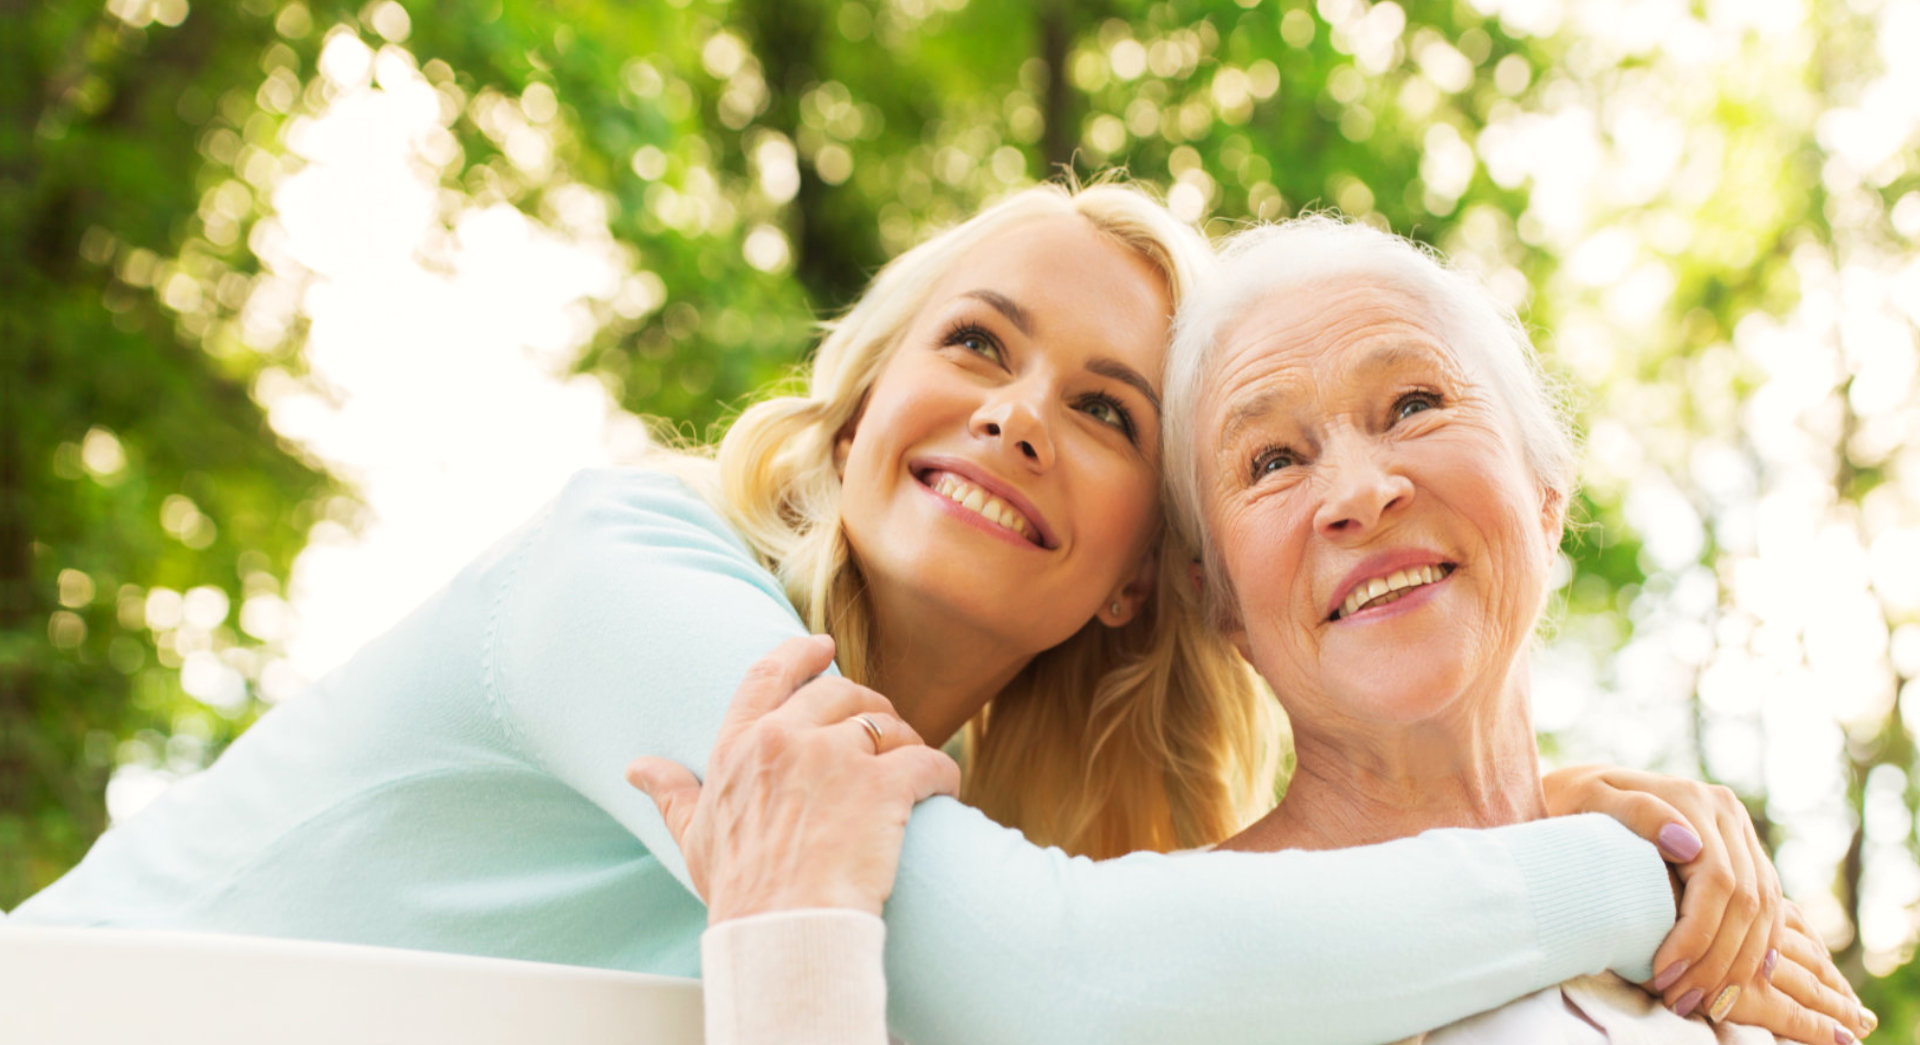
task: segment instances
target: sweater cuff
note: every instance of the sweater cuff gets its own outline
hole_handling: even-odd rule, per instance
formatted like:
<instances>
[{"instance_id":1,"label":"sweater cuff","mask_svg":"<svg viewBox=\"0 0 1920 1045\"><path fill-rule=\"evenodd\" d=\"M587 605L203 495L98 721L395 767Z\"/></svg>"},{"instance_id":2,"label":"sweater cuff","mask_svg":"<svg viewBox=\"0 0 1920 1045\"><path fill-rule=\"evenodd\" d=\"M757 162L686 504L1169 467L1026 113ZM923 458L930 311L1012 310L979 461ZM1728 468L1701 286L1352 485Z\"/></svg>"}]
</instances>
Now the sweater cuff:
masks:
<instances>
[{"instance_id":1,"label":"sweater cuff","mask_svg":"<svg viewBox=\"0 0 1920 1045\"><path fill-rule=\"evenodd\" d=\"M774 912L729 920L707 928L701 937L706 1042L710 1045L886 1045L886 987L883 968L885 922L869 913L840 909L811 909Z\"/></svg>"},{"instance_id":2,"label":"sweater cuff","mask_svg":"<svg viewBox=\"0 0 1920 1045\"><path fill-rule=\"evenodd\" d=\"M1514 841L1511 852L1525 880L1542 951L1557 980L1609 970L1636 984L1650 980L1654 953L1676 922L1675 901L1664 861L1654 847L1611 818L1596 813L1554 818L1555 831L1530 833ZM1579 964L1575 947L1588 954L1597 935L1605 940L1606 969Z\"/></svg>"}]
</instances>

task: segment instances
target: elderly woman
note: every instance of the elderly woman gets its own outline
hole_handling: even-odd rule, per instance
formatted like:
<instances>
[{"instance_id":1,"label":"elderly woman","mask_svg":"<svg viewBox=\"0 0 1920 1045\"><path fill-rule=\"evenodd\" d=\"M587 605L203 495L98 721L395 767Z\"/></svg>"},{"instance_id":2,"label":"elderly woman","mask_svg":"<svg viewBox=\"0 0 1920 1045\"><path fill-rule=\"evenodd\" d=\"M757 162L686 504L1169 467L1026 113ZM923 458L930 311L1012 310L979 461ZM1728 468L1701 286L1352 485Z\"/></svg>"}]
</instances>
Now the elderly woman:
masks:
<instances>
[{"instance_id":1,"label":"elderly woman","mask_svg":"<svg viewBox=\"0 0 1920 1045\"><path fill-rule=\"evenodd\" d=\"M1223 848L1325 850L1381 843L1441 827L1493 827L1547 816L1532 726L1527 648L1539 622L1574 482L1574 445L1547 391L1521 325L1477 285L1402 239L1359 225L1318 216L1243 233L1226 248L1221 275L1183 311L1170 364L1168 456L1174 513L1201 554L1210 613L1278 695L1291 721L1298 764L1283 803ZM1801 1042L1846 1045L1874 1021L1837 994L1844 987L1803 925L1792 918L1765 975L1706 994L1695 987L1668 999L1669 1009L1612 976L1584 977L1424 1035L1426 1042L1765 1042L1773 1035L1739 1023L1764 1023ZM1813 1013L1819 1008L1854 1016L1850 1027ZM1679 974L1663 969L1655 988L1671 986Z\"/></svg>"}]
</instances>

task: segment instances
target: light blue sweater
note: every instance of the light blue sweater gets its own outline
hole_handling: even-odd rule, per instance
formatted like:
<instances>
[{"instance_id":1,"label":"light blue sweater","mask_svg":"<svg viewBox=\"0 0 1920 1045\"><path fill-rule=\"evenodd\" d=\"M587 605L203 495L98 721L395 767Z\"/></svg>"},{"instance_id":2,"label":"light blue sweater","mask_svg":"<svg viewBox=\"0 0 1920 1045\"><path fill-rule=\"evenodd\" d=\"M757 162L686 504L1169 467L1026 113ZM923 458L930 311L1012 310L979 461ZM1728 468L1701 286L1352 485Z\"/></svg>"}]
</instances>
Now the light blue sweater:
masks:
<instances>
[{"instance_id":1,"label":"light blue sweater","mask_svg":"<svg viewBox=\"0 0 1920 1045\"><path fill-rule=\"evenodd\" d=\"M670 477L635 470L583 473L540 515L460 574L446 589L311 690L266 716L210 767L102 837L79 867L14 912L15 923L174 928L366 943L696 976L705 910L686 884L683 862L650 801L622 780L628 760L649 753L701 767L744 668L803 627L776 584L713 510ZM1667 877L1656 851L1603 817L1565 818L1494 831L1440 831L1378 847L1324 853L1137 855L1098 863L1039 848L952 799L934 798L914 812L887 917L891 1018L897 1032L916 1043L1379 1042L1437 1026L1580 974L1610 969L1641 980L1673 917Z\"/></svg>"}]
</instances>

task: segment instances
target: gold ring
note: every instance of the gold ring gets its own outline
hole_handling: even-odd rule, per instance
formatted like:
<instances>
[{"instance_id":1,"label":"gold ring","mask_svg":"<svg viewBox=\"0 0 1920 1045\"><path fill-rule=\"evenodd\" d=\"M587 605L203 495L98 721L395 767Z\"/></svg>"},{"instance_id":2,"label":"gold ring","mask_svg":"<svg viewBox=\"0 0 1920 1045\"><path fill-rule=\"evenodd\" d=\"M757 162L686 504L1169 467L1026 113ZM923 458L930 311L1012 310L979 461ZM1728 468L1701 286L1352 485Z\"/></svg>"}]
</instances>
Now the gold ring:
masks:
<instances>
[{"instance_id":1,"label":"gold ring","mask_svg":"<svg viewBox=\"0 0 1920 1045\"><path fill-rule=\"evenodd\" d=\"M884 732L880 724L867 714L863 713L854 716L855 720L861 724L870 735L872 739L876 756L880 752L884 737Z\"/></svg>"}]
</instances>

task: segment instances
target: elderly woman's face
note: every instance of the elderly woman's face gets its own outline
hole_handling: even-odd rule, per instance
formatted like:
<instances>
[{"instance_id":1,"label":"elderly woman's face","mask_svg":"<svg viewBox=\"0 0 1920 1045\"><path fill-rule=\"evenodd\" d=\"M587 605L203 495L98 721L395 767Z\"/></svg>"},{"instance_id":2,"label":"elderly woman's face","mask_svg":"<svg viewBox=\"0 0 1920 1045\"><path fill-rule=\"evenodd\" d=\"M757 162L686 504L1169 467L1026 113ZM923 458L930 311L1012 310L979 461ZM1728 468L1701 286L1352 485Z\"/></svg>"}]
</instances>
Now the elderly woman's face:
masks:
<instances>
[{"instance_id":1,"label":"elderly woman's face","mask_svg":"<svg viewBox=\"0 0 1920 1045\"><path fill-rule=\"evenodd\" d=\"M1239 645L1297 720L1409 723L1447 712L1460 695L1501 683L1516 666L1541 605L1560 526L1559 513L1525 465L1510 413L1495 397L1480 353L1447 343L1425 304L1412 294L1356 278L1278 294L1256 304L1221 335L1221 363L1201 399L1198 453L1208 522L1231 584Z\"/></svg>"}]
</instances>

